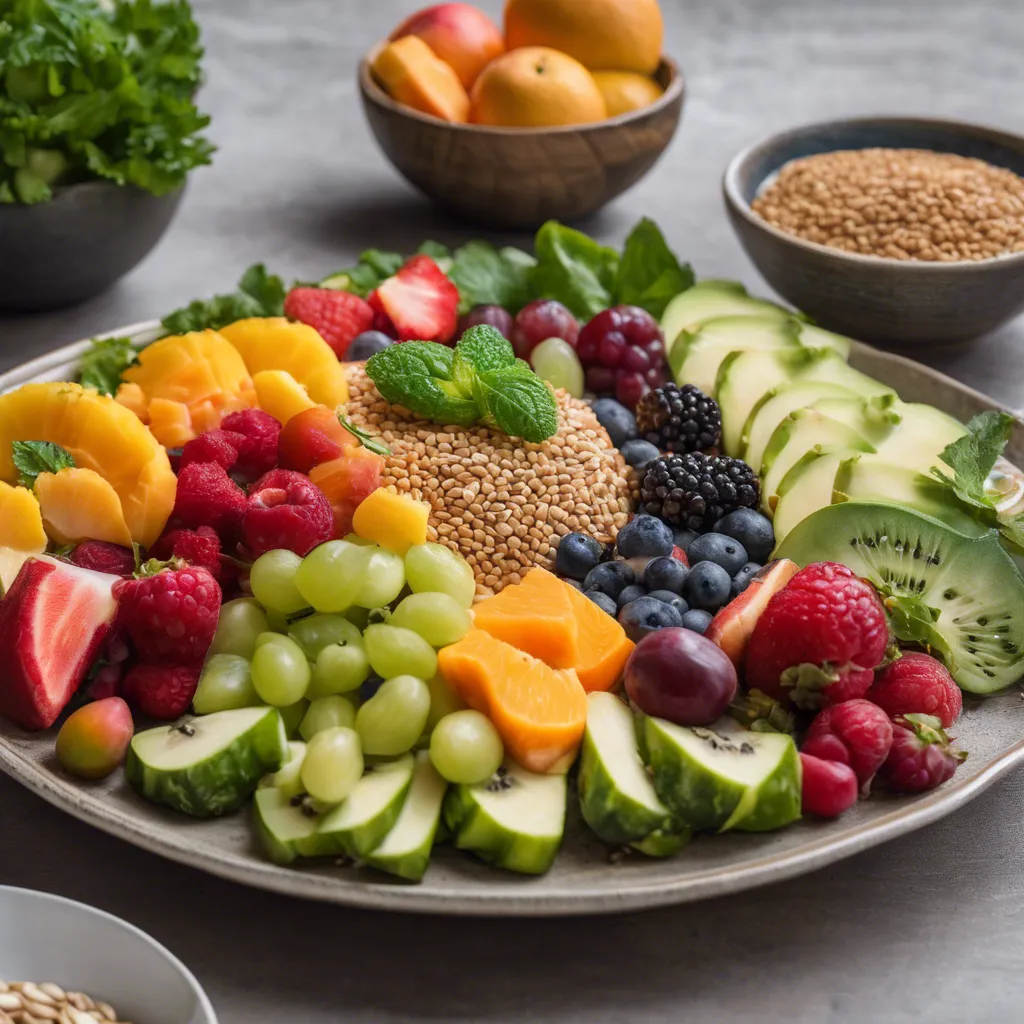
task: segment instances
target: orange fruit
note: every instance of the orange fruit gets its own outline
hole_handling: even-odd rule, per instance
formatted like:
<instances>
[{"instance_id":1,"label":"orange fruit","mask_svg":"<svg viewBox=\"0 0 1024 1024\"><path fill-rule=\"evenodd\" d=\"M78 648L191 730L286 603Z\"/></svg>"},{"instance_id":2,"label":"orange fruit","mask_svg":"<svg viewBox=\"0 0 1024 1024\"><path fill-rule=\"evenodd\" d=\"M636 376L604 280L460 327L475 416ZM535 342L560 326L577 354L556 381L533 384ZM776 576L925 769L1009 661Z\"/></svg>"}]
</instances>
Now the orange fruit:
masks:
<instances>
[{"instance_id":1,"label":"orange fruit","mask_svg":"<svg viewBox=\"0 0 1024 1024\"><path fill-rule=\"evenodd\" d=\"M477 124L513 127L541 127L577 125L604 120L607 116L604 100L590 72L575 59L553 49L538 46L523 48L506 53L487 66L478 78L472 90L470 119Z\"/></svg>"},{"instance_id":2,"label":"orange fruit","mask_svg":"<svg viewBox=\"0 0 1024 1024\"><path fill-rule=\"evenodd\" d=\"M579 591L559 579L558 584L564 587L576 617L579 638L580 658L574 667L585 691L590 692L596 690L608 691L614 688L621 678L625 665L634 646L617 620L605 612ZM539 572L544 570L532 570L527 579Z\"/></svg>"},{"instance_id":3,"label":"orange fruit","mask_svg":"<svg viewBox=\"0 0 1024 1024\"><path fill-rule=\"evenodd\" d=\"M505 34L507 47L511 50L521 47L548 46L568 54L592 70L621 70L651 75L660 63L663 37L663 20L657 0L520 0L507 0L505 11Z\"/></svg>"},{"instance_id":4,"label":"orange fruit","mask_svg":"<svg viewBox=\"0 0 1024 1024\"><path fill-rule=\"evenodd\" d=\"M384 45L371 64L373 73L388 94L399 103L441 119L453 122L466 122L469 110L469 101L464 87L455 70L436 55L429 45L416 35L409 35Z\"/></svg>"},{"instance_id":5,"label":"orange fruit","mask_svg":"<svg viewBox=\"0 0 1024 1024\"><path fill-rule=\"evenodd\" d=\"M633 72L611 71L594 71L593 76L605 100L609 117L615 117L650 105L661 97L663 90L653 78Z\"/></svg>"}]
</instances>

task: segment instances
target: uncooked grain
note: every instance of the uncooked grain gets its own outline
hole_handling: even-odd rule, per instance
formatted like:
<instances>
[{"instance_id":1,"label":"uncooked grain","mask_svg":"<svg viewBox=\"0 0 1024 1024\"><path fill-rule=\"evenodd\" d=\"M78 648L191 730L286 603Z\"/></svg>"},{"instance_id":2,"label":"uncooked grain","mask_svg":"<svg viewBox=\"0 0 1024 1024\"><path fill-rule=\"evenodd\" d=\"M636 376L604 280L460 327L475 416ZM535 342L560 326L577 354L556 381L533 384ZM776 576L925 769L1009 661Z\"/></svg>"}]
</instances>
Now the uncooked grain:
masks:
<instances>
[{"instance_id":1,"label":"uncooked grain","mask_svg":"<svg viewBox=\"0 0 1024 1024\"><path fill-rule=\"evenodd\" d=\"M55 983L7 982L0 980L0 1024L82 1024L129 1024L119 1020L115 1010L108 1004L95 1000L83 993L66 991Z\"/></svg>"}]
</instances>

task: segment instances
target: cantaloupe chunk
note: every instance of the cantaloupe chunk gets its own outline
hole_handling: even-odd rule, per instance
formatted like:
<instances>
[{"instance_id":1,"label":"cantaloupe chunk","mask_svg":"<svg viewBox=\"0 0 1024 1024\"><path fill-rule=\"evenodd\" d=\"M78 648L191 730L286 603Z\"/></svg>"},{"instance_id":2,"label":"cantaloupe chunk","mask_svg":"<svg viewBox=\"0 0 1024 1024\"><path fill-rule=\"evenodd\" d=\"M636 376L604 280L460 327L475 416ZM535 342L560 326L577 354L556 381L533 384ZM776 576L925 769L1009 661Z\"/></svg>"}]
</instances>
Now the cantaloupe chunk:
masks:
<instances>
[{"instance_id":1,"label":"cantaloupe chunk","mask_svg":"<svg viewBox=\"0 0 1024 1024\"><path fill-rule=\"evenodd\" d=\"M426 543L429 506L408 496L380 487L367 496L355 510L353 518L353 529L362 538L375 541L382 546L404 556L411 546Z\"/></svg>"},{"instance_id":2,"label":"cantaloupe chunk","mask_svg":"<svg viewBox=\"0 0 1024 1024\"><path fill-rule=\"evenodd\" d=\"M132 537L125 521L120 499L110 483L92 469L66 468L56 473L40 473L35 482L35 491L46 532L58 544L73 544L85 540L103 541L128 547L132 545Z\"/></svg>"},{"instance_id":3,"label":"cantaloupe chunk","mask_svg":"<svg viewBox=\"0 0 1024 1024\"><path fill-rule=\"evenodd\" d=\"M574 670L557 670L479 629L473 629L460 641L439 651L439 669L443 677L469 706L488 715L502 738L507 753L521 766L535 772L566 771L571 764L581 741L586 721L587 704L585 692Z\"/></svg>"},{"instance_id":4,"label":"cantaloupe chunk","mask_svg":"<svg viewBox=\"0 0 1024 1024\"><path fill-rule=\"evenodd\" d=\"M282 370L264 370L256 373L253 378L259 407L280 422L283 426L300 413L308 409L317 407L318 404L311 399L307 391L289 372Z\"/></svg>"},{"instance_id":5,"label":"cantaloupe chunk","mask_svg":"<svg viewBox=\"0 0 1024 1024\"><path fill-rule=\"evenodd\" d=\"M198 435L193 424L191 415L186 405L181 402L164 398L154 398L149 405L149 430L161 445L168 449L181 448Z\"/></svg>"},{"instance_id":6,"label":"cantaloupe chunk","mask_svg":"<svg viewBox=\"0 0 1024 1024\"><path fill-rule=\"evenodd\" d=\"M398 102L417 110L451 122L466 122L469 116L470 100L467 92L454 69L444 61L418 36L408 35L387 44L378 53L372 64L372 71L389 95Z\"/></svg>"},{"instance_id":7,"label":"cantaloupe chunk","mask_svg":"<svg viewBox=\"0 0 1024 1024\"><path fill-rule=\"evenodd\" d=\"M46 550L47 540L38 500L32 492L26 488L5 483L0 480L0 546L22 552L41 553Z\"/></svg>"},{"instance_id":8,"label":"cantaloupe chunk","mask_svg":"<svg viewBox=\"0 0 1024 1024\"><path fill-rule=\"evenodd\" d=\"M635 646L617 620L604 611L582 593L563 581L558 582L566 589L577 623L580 658L574 667L584 689L589 693L596 690L607 691L613 689L620 680L626 662ZM532 570L531 576L539 570Z\"/></svg>"}]
</instances>

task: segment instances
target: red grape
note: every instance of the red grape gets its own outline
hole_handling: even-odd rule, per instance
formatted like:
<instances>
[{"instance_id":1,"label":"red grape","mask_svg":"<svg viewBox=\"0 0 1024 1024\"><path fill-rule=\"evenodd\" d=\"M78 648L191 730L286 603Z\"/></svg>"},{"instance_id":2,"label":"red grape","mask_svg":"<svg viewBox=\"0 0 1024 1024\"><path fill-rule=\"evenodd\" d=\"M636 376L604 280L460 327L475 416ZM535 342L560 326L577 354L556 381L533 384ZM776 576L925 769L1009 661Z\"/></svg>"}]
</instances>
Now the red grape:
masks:
<instances>
[{"instance_id":1,"label":"red grape","mask_svg":"<svg viewBox=\"0 0 1024 1024\"><path fill-rule=\"evenodd\" d=\"M599 393L614 392L618 401L632 409L643 395L664 382L666 376L664 338L657 321L641 307L617 306L600 313L581 329L576 346L580 359L587 371L587 386Z\"/></svg>"},{"instance_id":2,"label":"red grape","mask_svg":"<svg viewBox=\"0 0 1024 1024\"><path fill-rule=\"evenodd\" d=\"M476 305L458 320L457 335L460 337L468 329L475 326L484 325L492 326L501 333L504 337L509 338L513 327L513 319L510 313L502 307L497 305Z\"/></svg>"},{"instance_id":3,"label":"red grape","mask_svg":"<svg viewBox=\"0 0 1024 1024\"><path fill-rule=\"evenodd\" d=\"M541 342L552 337L558 337L575 346L580 329L577 321L567 307L557 301L549 299L538 299L525 306L516 316L510 337L517 356L525 360L529 360L530 353Z\"/></svg>"},{"instance_id":4,"label":"red grape","mask_svg":"<svg viewBox=\"0 0 1024 1024\"><path fill-rule=\"evenodd\" d=\"M738 686L736 669L729 657L713 642L690 630L669 626L652 633L640 641L630 656L625 669L625 688L632 702L644 713L684 726L710 726L721 717L735 698Z\"/></svg>"}]
</instances>

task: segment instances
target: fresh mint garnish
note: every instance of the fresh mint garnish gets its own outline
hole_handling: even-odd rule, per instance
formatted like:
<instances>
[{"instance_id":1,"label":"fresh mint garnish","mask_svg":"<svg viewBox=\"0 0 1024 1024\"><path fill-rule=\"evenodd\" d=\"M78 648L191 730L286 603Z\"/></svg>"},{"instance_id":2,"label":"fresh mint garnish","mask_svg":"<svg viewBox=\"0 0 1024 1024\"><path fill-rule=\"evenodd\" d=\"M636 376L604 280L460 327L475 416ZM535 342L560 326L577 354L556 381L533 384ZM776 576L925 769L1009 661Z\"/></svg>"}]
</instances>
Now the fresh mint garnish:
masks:
<instances>
[{"instance_id":1,"label":"fresh mint garnish","mask_svg":"<svg viewBox=\"0 0 1024 1024\"><path fill-rule=\"evenodd\" d=\"M644 217L632 230L626 241L614 281L613 293L614 303L640 306L657 319L661 318L670 300L693 285L695 280L693 271L689 264L681 264L669 247L661 231L653 221Z\"/></svg>"},{"instance_id":2,"label":"fresh mint garnish","mask_svg":"<svg viewBox=\"0 0 1024 1024\"><path fill-rule=\"evenodd\" d=\"M361 445L376 454L383 456L391 455L391 451L388 447L368 433L355 425L340 412L336 415L341 425L358 440Z\"/></svg>"},{"instance_id":3,"label":"fresh mint garnish","mask_svg":"<svg viewBox=\"0 0 1024 1024\"><path fill-rule=\"evenodd\" d=\"M516 357L511 343L493 327L481 324L464 332L455 349L451 378L461 394L469 398L473 395L474 379L482 374L516 365Z\"/></svg>"},{"instance_id":4,"label":"fresh mint garnish","mask_svg":"<svg viewBox=\"0 0 1024 1024\"><path fill-rule=\"evenodd\" d=\"M950 485L958 497L966 503L982 509L993 509L993 502L985 490L985 484L998 458L1002 455L1011 434L1014 419L1008 414L995 411L985 411L973 417L967 425L967 433L946 447L939 458L954 472L950 475L937 468L931 470L937 478Z\"/></svg>"},{"instance_id":5,"label":"fresh mint garnish","mask_svg":"<svg viewBox=\"0 0 1024 1024\"><path fill-rule=\"evenodd\" d=\"M197 300L165 317L161 323L168 335L175 335L208 329L217 330L239 320L255 317L279 317L283 315L286 290L281 278L268 273L263 264L255 264L246 270L236 292L212 297L206 300Z\"/></svg>"},{"instance_id":6,"label":"fresh mint garnish","mask_svg":"<svg viewBox=\"0 0 1024 1024\"><path fill-rule=\"evenodd\" d=\"M468 426L478 419L478 411L475 402L459 395L452 383L453 350L437 343L413 341L390 346L371 356L366 365L366 371L386 401L403 406L415 414L437 422Z\"/></svg>"},{"instance_id":7,"label":"fresh mint garnish","mask_svg":"<svg viewBox=\"0 0 1024 1024\"><path fill-rule=\"evenodd\" d=\"M619 255L615 250L602 245L585 234L554 221L548 221L539 230L535 239L536 266L530 271L530 283L534 296L559 300L579 319L586 321L613 304L615 281L619 265Z\"/></svg>"},{"instance_id":8,"label":"fresh mint garnish","mask_svg":"<svg viewBox=\"0 0 1024 1024\"><path fill-rule=\"evenodd\" d=\"M529 442L538 443L554 435L558 428L557 408L551 388L536 375L517 365L481 374L475 393L485 402L488 418L507 435L520 437Z\"/></svg>"},{"instance_id":9,"label":"fresh mint garnish","mask_svg":"<svg viewBox=\"0 0 1024 1024\"><path fill-rule=\"evenodd\" d=\"M91 348L80 359L80 382L83 387L96 389L101 394L114 395L118 389L123 371L137 362L138 352L130 339L125 338L93 339Z\"/></svg>"},{"instance_id":10,"label":"fresh mint garnish","mask_svg":"<svg viewBox=\"0 0 1024 1024\"><path fill-rule=\"evenodd\" d=\"M56 473L65 468L75 468L75 462L71 454L64 448L52 442L35 440L12 442L12 460L19 473L18 484L31 489L34 485L37 478L41 473Z\"/></svg>"}]
</instances>

